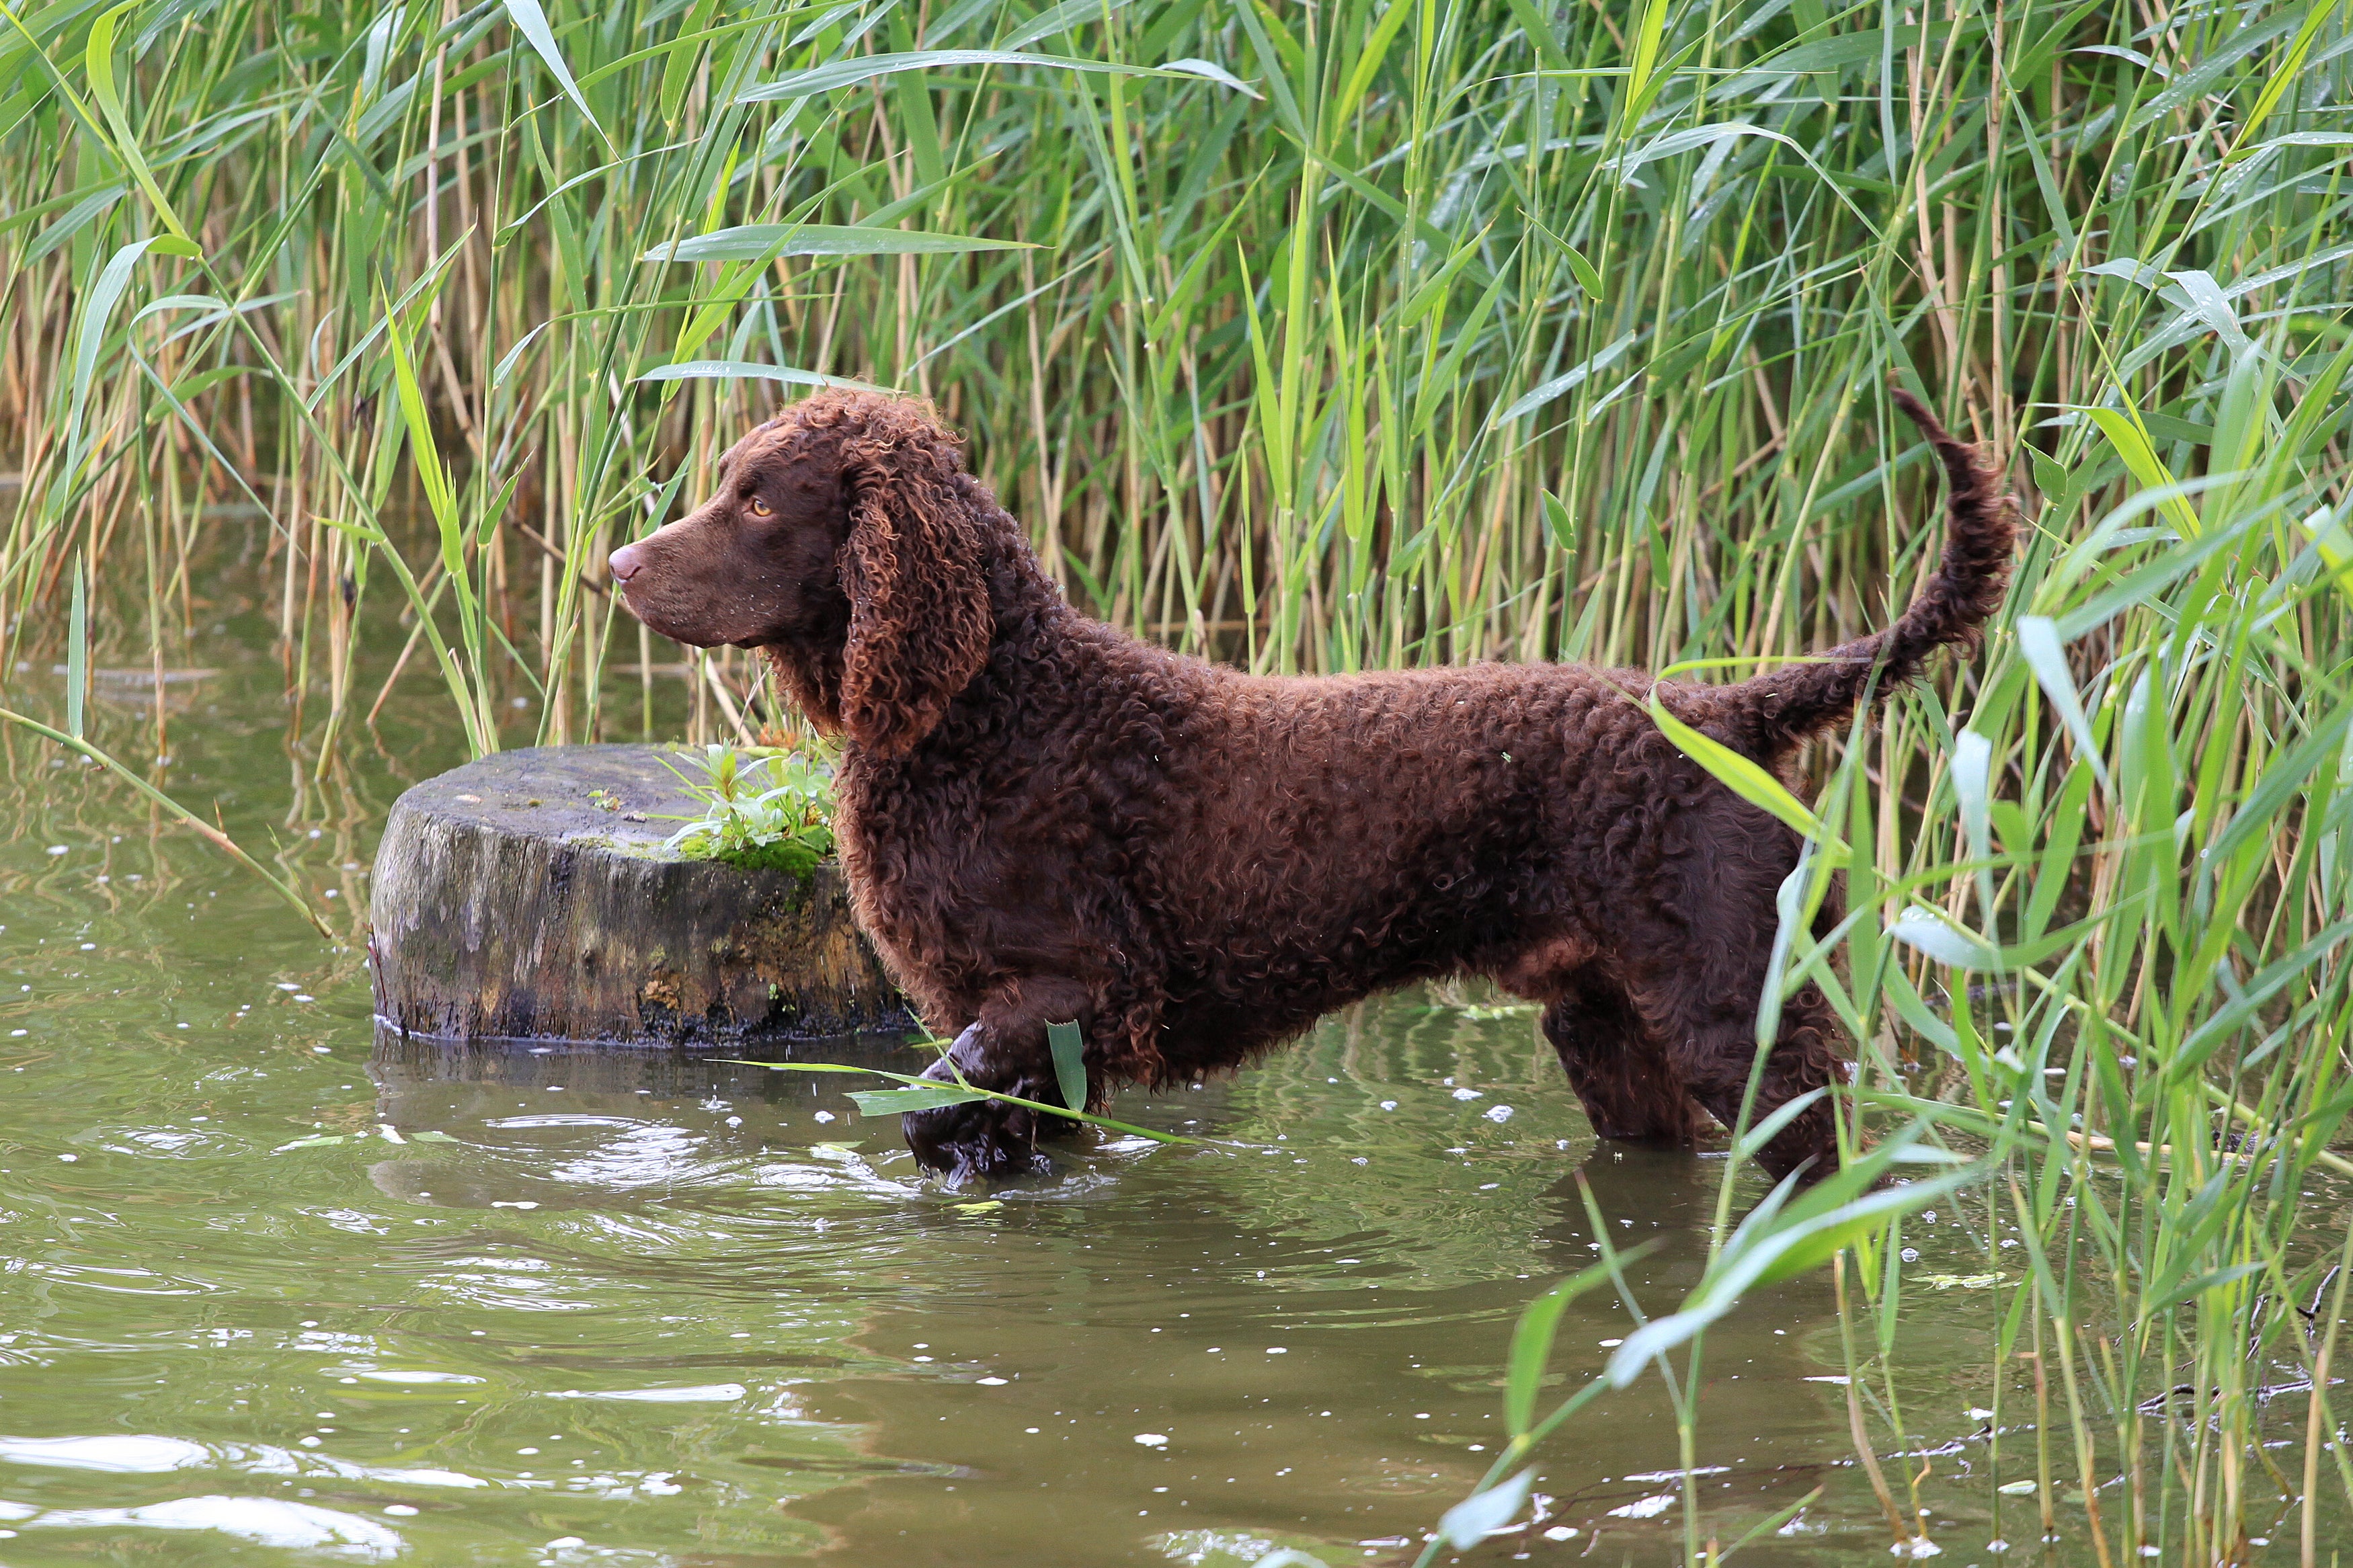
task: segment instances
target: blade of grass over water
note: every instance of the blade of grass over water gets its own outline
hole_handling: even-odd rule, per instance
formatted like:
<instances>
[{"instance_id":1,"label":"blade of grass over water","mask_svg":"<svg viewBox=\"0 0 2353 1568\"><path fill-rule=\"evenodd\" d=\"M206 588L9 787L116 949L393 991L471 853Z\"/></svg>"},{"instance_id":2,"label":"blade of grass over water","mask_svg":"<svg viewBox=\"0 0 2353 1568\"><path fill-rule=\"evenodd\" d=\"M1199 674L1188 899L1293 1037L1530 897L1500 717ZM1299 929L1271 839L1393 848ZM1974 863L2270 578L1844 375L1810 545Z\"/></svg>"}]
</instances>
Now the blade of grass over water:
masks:
<instances>
[{"instance_id":1,"label":"blade of grass over water","mask_svg":"<svg viewBox=\"0 0 2353 1568\"><path fill-rule=\"evenodd\" d=\"M256 860L224 832L174 800L120 761L78 735L58 731L25 715L0 707L0 722L16 725L66 747L108 771L215 845L269 887L331 943L340 943L343 938L328 925L312 904L283 879Z\"/></svg>"},{"instance_id":2,"label":"blade of grass over water","mask_svg":"<svg viewBox=\"0 0 2353 1568\"><path fill-rule=\"evenodd\" d=\"M987 1100L1162 1143L1196 1144L1205 1141L1137 1126L1093 1114L1071 1106L1059 1106L969 1084L959 1076L953 1084L931 1079L841 1064L762 1061L733 1058L712 1058L728 1063L782 1071L867 1074L907 1086L896 1090L853 1091L851 1096L863 1114L881 1117Z\"/></svg>"},{"instance_id":3,"label":"blade of grass over water","mask_svg":"<svg viewBox=\"0 0 2353 1568\"><path fill-rule=\"evenodd\" d=\"M1076 604L1146 638L1271 673L1567 658L1695 680L1741 679L1884 626L1934 570L1942 543L1936 467L1882 391L1894 377L2007 466L2024 524L2010 600L1977 648L1771 776L1655 708L1676 746L1814 846L1784 893L1761 1032L1810 986L1855 1040L1858 1079L1835 1096L1850 1158L1897 1197L1759 1195L1736 1129L1707 1281L1629 1331L1627 1376L1662 1373L1693 1469L1708 1453L1707 1337L1776 1268L1839 1260L1847 1419L1907 1553L1936 1544L1915 1502L1919 1417L1903 1400L1923 1300L1982 1321L1987 1363L1951 1373L1992 1416L1970 1476L2008 1531L2054 1532L2091 1560L2245 1561L2259 1521L2298 1510L2304 1562L2335 1550L2315 1510L2353 1500L2337 1410L2348 1080L2353 507L2353 239L2342 108L2353 96L2353 13L2331 0L2158 7L1972 0L1888 11L1749 0L1557 7L1505 0L806 3L435 5L285 15L250 0L26 9L0 0L0 694L12 717L101 762L148 742L90 690L108 665L197 663L219 616L202 584L241 572L283 658L289 748L322 781L404 702L450 704L472 749L653 736L659 688L697 745L798 728L748 654L658 647L608 592L605 555L694 505L737 435L807 386L856 383L933 398ZM1511 1354L1512 1451L1458 1535L1599 1392L1537 1414L1530 1339ZM1946 1296L1905 1256L1932 1204L1983 1247L1978 1286ZM1716 1555L1686 1476L1683 1549ZM398 618L397 653L360 643L367 617Z\"/></svg>"}]
</instances>

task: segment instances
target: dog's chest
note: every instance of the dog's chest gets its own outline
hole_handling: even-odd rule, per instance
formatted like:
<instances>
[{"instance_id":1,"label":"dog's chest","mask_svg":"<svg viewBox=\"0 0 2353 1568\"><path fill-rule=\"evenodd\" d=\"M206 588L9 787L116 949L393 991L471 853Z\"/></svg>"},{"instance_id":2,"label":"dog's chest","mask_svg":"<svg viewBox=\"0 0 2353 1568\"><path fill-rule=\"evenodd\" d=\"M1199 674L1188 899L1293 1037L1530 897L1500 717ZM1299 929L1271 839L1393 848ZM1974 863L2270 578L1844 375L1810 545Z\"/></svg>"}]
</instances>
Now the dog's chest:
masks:
<instances>
[{"instance_id":1,"label":"dog's chest","mask_svg":"<svg viewBox=\"0 0 2353 1568\"><path fill-rule=\"evenodd\" d=\"M1132 837L1080 773L1032 765L934 772L880 768L845 777L835 826L858 921L902 984L920 999L935 996L947 1005L1007 973L1082 973L1120 967L1132 952L1139 866Z\"/></svg>"}]
</instances>

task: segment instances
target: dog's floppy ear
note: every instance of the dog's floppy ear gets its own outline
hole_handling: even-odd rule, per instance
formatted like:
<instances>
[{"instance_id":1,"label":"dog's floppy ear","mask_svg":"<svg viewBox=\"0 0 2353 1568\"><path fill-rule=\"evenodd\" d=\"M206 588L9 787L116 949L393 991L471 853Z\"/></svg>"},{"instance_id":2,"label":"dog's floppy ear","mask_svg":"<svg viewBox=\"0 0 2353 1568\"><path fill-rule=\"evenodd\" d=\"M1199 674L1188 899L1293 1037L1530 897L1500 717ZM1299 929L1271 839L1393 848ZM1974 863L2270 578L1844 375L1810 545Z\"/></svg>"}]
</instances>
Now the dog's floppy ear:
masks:
<instances>
[{"instance_id":1,"label":"dog's floppy ear","mask_svg":"<svg viewBox=\"0 0 2353 1568\"><path fill-rule=\"evenodd\" d=\"M851 529L842 552L842 582L852 606L840 687L839 713L849 738L863 749L884 757L904 754L931 731L987 660L993 624L981 562L981 528L955 486L958 462L946 436L934 427L854 464L849 473Z\"/></svg>"}]
</instances>

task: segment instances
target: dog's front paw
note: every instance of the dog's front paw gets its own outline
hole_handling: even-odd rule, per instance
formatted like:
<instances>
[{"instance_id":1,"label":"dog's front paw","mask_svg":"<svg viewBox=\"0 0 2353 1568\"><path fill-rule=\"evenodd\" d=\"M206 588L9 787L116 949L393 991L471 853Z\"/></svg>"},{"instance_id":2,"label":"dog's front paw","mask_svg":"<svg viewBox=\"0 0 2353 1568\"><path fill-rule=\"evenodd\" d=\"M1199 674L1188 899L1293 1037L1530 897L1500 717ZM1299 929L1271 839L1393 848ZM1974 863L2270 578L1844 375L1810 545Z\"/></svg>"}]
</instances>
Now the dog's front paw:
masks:
<instances>
[{"instance_id":1,"label":"dog's front paw","mask_svg":"<svg viewBox=\"0 0 2353 1568\"><path fill-rule=\"evenodd\" d=\"M920 1164L946 1177L953 1184L983 1183L1050 1172L1051 1164L1035 1147L1039 1130L1038 1113L994 1100L978 1100L903 1114L902 1134ZM986 1070L977 1024L960 1034L948 1057L930 1067L923 1078L946 1084L956 1083L959 1068L969 1075Z\"/></svg>"},{"instance_id":2,"label":"dog's front paw","mask_svg":"<svg viewBox=\"0 0 2353 1568\"><path fill-rule=\"evenodd\" d=\"M920 1164L944 1176L953 1185L983 1183L1050 1173L1050 1162L1035 1148L1036 1120L1033 1113L991 1101L978 1101L908 1113L902 1117L902 1134Z\"/></svg>"}]
</instances>

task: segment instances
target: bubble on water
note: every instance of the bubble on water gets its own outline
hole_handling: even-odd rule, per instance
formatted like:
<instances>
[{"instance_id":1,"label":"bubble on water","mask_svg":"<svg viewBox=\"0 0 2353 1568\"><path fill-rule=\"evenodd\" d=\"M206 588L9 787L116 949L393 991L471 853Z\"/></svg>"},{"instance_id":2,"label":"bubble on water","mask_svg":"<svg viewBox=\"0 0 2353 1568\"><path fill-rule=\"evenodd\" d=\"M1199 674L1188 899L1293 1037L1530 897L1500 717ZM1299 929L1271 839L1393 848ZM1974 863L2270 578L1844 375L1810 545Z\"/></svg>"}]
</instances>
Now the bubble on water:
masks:
<instances>
[{"instance_id":1,"label":"bubble on water","mask_svg":"<svg viewBox=\"0 0 2353 1568\"><path fill-rule=\"evenodd\" d=\"M1166 1435L1155 1433L1142 1433L1134 1436L1133 1440L1137 1444L1151 1448L1161 1448L1166 1446L1168 1439Z\"/></svg>"}]
</instances>

